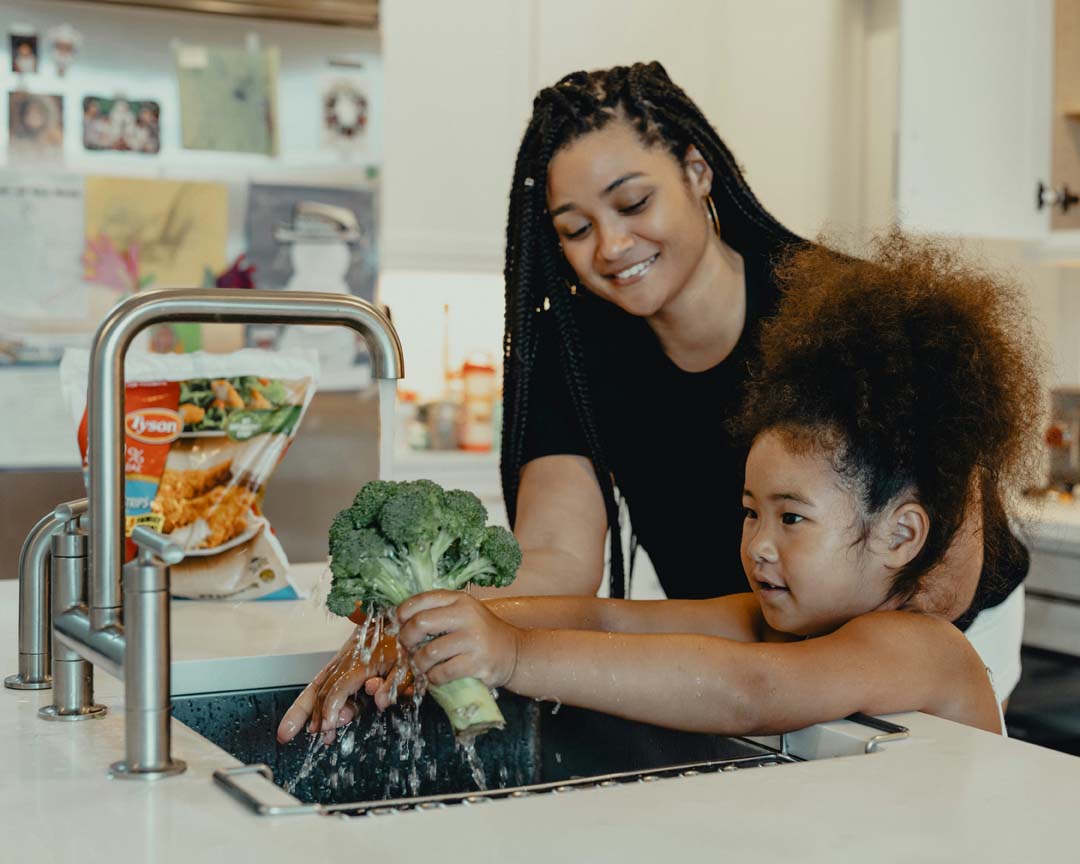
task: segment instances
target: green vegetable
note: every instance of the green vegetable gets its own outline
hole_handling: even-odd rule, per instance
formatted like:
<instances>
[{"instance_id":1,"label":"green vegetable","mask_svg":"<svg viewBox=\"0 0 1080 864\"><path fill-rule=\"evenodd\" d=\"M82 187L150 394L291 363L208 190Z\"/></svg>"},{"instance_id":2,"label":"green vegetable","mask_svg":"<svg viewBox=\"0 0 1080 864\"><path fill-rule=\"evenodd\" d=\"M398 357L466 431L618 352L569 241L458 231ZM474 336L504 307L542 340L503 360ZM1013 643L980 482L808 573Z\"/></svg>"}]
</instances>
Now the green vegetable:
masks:
<instances>
[{"instance_id":1,"label":"green vegetable","mask_svg":"<svg viewBox=\"0 0 1080 864\"><path fill-rule=\"evenodd\" d=\"M277 379L273 379L268 384L259 386L262 395L269 401L276 406L284 404L288 400L289 394L283 382Z\"/></svg>"},{"instance_id":2,"label":"green vegetable","mask_svg":"<svg viewBox=\"0 0 1080 864\"><path fill-rule=\"evenodd\" d=\"M337 615L350 616L360 604L369 611L394 607L416 594L435 589L461 590L469 583L500 587L511 583L521 562L521 550L512 534L503 528L486 525L487 511L475 494L460 490L446 491L429 480L407 482L373 481L362 487L351 506L336 515L329 529L332 583L326 606ZM463 679L428 689L447 714L457 736L473 736L493 727L502 728L505 721L488 689L478 679Z\"/></svg>"}]
</instances>

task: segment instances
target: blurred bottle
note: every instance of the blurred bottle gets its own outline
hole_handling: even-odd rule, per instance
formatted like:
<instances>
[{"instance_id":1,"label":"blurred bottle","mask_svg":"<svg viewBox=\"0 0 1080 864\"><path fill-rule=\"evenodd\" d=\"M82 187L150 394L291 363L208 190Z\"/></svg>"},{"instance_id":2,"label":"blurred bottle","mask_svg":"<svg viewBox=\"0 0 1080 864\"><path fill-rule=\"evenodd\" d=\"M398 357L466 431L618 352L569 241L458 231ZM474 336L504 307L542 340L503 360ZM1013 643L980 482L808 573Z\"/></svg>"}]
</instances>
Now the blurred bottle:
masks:
<instances>
[{"instance_id":1,"label":"blurred bottle","mask_svg":"<svg viewBox=\"0 0 1080 864\"><path fill-rule=\"evenodd\" d=\"M475 452L489 452L493 449L494 433L493 421L496 392L496 370L490 354L473 354L467 358L462 368L463 395L459 449Z\"/></svg>"},{"instance_id":2,"label":"blurred bottle","mask_svg":"<svg viewBox=\"0 0 1080 864\"><path fill-rule=\"evenodd\" d=\"M396 437L398 449L428 450L428 438L426 426L421 415L418 395L415 391L402 389L398 393Z\"/></svg>"}]
</instances>

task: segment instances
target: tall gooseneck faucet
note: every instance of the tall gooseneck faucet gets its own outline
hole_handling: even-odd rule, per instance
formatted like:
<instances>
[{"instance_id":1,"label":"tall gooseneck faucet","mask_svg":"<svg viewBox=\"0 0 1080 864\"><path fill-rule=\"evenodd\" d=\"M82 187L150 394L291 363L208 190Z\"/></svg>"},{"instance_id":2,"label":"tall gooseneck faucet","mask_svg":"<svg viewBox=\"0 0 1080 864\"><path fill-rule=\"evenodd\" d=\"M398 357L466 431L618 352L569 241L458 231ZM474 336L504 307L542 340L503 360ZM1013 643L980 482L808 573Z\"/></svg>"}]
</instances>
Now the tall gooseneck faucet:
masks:
<instances>
[{"instance_id":1,"label":"tall gooseneck faucet","mask_svg":"<svg viewBox=\"0 0 1080 864\"><path fill-rule=\"evenodd\" d=\"M307 292L195 289L169 289L140 293L116 305L96 331L91 359L88 390L90 553L89 615L92 629L103 630L117 624L121 617L121 567L124 556L124 441L124 358L134 335L152 324L172 321L222 323L324 324L349 326L363 337L372 358L375 379L401 379L404 365L401 345L390 321L373 305L350 295Z\"/></svg>"},{"instance_id":2,"label":"tall gooseneck faucet","mask_svg":"<svg viewBox=\"0 0 1080 864\"><path fill-rule=\"evenodd\" d=\"M124 458L124 357L135 334L152 324L168 321L344 325L360 333L370 350L375 378L394 379L403 376L403 358L397 335L388 319L367 302L352 296L328 293L171 289L137 295L115 306L96 333L91 354L88 399L88 450L89 590L85 591L85 538L78 525L84 502L61 506L35 530L32 547L37 550L61 524L64 532L51 538L53 544L52 581L53 679L57 702L38 711L44 719L71 720L102 716L105 707L93 704L92 663L125 678L125 759L112 765L111 777L145 779L169 776L184 771L184 762L172 759L169 708L170 642L169 638L168 565L182 559L182 551L167 538L139 526L131 534L140 551L137 558L122 568L125 541ZM50 615L37 580L21 579L27 613L20 621L20 647L37 645ZM42 569L37 557L25 562L30 577ZM127 581L126 598L121 593L121 573Z\"/></svg>"}]
</instances>

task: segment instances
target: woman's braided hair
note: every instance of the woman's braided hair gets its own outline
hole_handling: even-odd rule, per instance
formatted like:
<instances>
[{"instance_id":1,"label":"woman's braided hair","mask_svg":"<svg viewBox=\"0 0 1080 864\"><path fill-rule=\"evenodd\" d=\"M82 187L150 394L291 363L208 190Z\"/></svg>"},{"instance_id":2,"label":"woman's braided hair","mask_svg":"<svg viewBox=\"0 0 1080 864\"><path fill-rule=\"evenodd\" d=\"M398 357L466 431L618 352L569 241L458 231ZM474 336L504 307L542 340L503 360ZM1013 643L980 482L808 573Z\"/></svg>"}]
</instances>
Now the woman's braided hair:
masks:
<instances>
[{"instance_id":1,"label":"woman's braided hair","mask_svg":"<svg viewBox=\"0 0 1080 864\"><path fill-rule=\"evenodd\" d=\"M695 104L671 80L658 62L591 72L575 72L539 92L534 101L533 113L518 152L510 195L505 258L504 409L501 468L502 487L510 521L514 525L520 473L523 464L526 431L531 421L529 396L538 346L540 314L550 306L559 340L562 370L603 496L611 537L611 595L625 596L626 587L615 483L593 412L585 360L590 333L583 330L577 308L582 294L574 288L576 277L564 257L546 207L547 172L552 156L571 142L620 118L630 123L646 146L663 146L682 164L690 144L695 146L713 170L712 194L725 242L740 252L770 255L800 241L764 210L748 187L733 156Z\"/></svg>"}]
</instances>

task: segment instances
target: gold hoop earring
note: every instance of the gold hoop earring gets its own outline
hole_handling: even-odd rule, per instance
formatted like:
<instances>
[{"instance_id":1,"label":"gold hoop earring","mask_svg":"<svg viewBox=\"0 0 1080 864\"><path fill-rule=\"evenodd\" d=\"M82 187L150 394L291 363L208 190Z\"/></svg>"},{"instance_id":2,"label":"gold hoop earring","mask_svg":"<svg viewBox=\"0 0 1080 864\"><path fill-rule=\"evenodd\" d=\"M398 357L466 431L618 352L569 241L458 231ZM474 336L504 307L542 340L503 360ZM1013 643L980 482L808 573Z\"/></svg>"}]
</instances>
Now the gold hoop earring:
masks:
<instances>
[{"instance_id":1,"label":"gold hoop earring","mask_svg":"<svg viewBox=\"0 0 1080 864\"><path fill-rule=\"evenodd\" d=\"M710 195L705 196L705 203L709 218L715 233L718 238L721 236L720 223L713 199Z\"/></svg>"}]
</instances>

